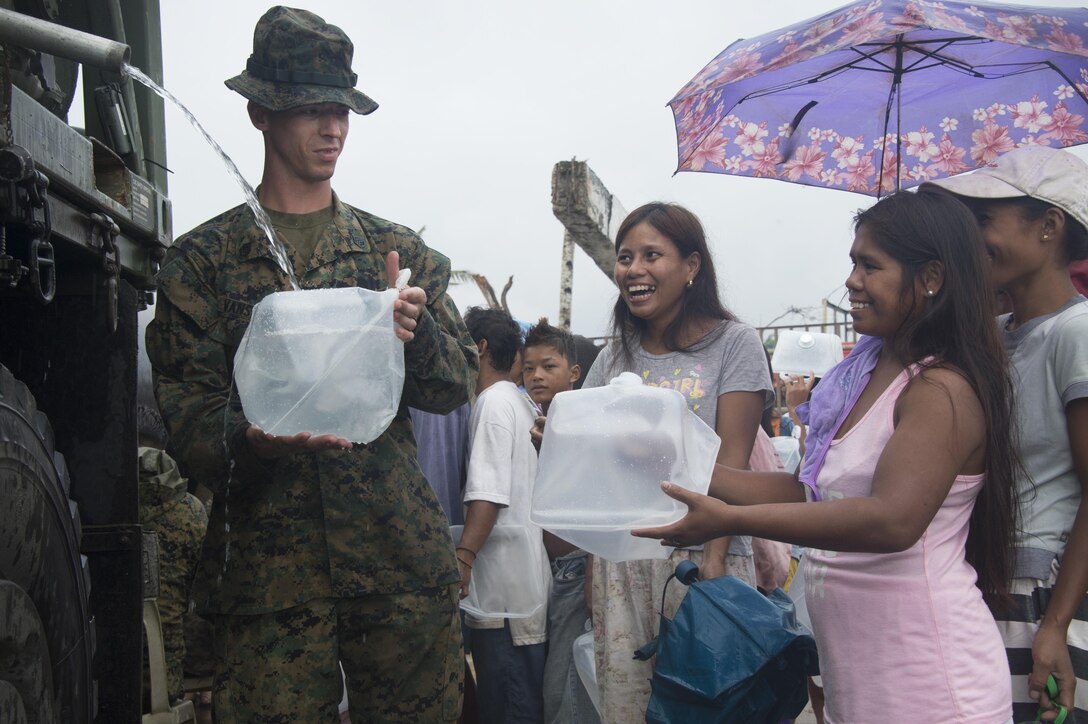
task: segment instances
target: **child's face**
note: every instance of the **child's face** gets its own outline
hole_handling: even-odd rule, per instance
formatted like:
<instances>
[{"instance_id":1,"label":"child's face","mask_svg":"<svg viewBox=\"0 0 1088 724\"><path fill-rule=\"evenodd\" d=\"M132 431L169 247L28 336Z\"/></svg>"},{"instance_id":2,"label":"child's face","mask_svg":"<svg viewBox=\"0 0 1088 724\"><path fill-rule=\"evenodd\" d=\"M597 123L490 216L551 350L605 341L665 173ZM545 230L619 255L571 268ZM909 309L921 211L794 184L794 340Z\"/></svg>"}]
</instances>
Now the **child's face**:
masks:
<instances>
[{"instance_id":1,"label":"child's face","mask_svg":"<svg viewBox=\"0 0 1088 724\"><path fill-rule=\"evenodd\" d=\"M523 383L533 401L545 408L557 393L572 389L580 374L579 365L571 365L563 355L554 347L542 345L523 348Z\"/></svg>"}]
</instances>

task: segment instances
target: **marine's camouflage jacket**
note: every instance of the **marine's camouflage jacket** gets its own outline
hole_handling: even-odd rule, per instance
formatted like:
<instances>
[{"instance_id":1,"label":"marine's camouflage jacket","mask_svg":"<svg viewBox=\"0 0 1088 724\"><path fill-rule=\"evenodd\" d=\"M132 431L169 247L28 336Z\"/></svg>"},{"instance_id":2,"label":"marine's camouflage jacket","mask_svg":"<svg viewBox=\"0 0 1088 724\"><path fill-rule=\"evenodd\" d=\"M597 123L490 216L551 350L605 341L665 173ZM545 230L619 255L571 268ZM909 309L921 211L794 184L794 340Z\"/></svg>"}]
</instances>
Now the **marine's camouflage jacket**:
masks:
<instances>
[{"instance_id":1,"label":"marine's camouflage jacket","mask_svg":"<svg viewBox=\"0 0 1088 724\"><path fill-rule=\"evenodd\" d=\"M339 202L334 196L335 216L307 263L289 250L301 288L358 286L376 290L386 289L384 257L391 249L400 252L400 267L412 269L410 284L424 288L429 303L405 352L406 376L400 409L387 431L370 444L266 461L253 456L243 436L248 425L232 385L233 356L248 324L252 307L269 293L289 289L289 282L274 262L267 242L247 207L238 206L182 236L169 251L158 277L159 299L146 338L158 401L171 436L170 450L187 474L215 491L203 561L193 593L200 610L212 613L253 614L285 609L317 597L347 597L408 592L459 580L447 520L416 462L416 446L406 406L445 414L467 401L478 371L478 353L454 304L446 294L450 264L445 257L427 248L415 232Z\"/></svg>"}]
</instances>

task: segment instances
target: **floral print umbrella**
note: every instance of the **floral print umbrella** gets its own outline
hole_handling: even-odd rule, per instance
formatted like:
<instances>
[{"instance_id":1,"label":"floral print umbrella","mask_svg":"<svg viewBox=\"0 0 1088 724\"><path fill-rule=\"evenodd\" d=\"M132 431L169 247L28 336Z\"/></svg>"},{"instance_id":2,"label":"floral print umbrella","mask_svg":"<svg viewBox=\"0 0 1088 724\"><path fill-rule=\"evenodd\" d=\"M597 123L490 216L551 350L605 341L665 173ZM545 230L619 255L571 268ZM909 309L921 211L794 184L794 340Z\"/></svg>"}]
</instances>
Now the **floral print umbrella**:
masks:
<instances>
[{"instance_id":1,"label":"floral print umbrella","mask_svg":"<svg viewBox=\"0 0 1088 724\"><path fill-rule=\"evenodd\" d=\"M1021 145L1038 144L1060 147L1088 142L1088 10L922 0L863 0L809 21L728 46L670 101L677 130L679 171L699 171L772 178L878 196L991 163L1004 152Z\"/></svg>"}]
</instances>

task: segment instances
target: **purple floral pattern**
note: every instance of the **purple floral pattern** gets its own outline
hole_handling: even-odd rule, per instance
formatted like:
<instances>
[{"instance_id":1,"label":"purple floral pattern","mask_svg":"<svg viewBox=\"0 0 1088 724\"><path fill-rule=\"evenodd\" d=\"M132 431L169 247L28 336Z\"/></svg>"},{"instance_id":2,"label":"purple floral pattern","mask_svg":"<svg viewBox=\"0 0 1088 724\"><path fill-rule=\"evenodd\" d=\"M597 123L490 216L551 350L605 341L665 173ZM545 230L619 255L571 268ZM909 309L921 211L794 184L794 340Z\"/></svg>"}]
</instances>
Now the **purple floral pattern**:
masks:
<instances>
[{"instance_id":1,"label":"purple floral pattern","mask_svg":"<svg viewBox=\"0 0 1088 724\"><path fill-rule=\"evenodd\" d=\"M803 24L733 44L712 61L669 102L677 125L679 169L773 178L870 194L889 193L898 184L903 188L991 163L1001 154L1018 146L1036 144L1060 147L1088 142L1088 11L1079 8L1037 9L926 0L865 0ZM1005 77L983 78L941 67L939 79L924 80L926 56L908 57L897 106L888 107L891 74L835 70L898 35L927 49L945 50L936 40L962 35L966 40L947 53L986 74ZM869 65L892 62L878 55ZM798 129L790 124L800 114ZM797 114L810 98L809 109Z\"/></svg>"}]
</instances>

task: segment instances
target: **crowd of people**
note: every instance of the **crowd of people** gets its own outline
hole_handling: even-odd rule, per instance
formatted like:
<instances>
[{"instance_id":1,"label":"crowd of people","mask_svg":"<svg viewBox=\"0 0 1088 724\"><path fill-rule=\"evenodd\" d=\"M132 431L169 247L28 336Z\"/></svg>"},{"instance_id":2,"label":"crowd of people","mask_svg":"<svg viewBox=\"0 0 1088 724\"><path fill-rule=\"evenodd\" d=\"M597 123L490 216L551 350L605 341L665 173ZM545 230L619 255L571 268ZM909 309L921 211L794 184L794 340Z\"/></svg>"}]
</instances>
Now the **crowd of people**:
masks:
<instances>
[{"instance_id":1,"label":"crowd of people","mask_svg":"<svg viewBox=\"0 0 1088 724\"><path fill-rule=\"evenodd\" d=\"M880 721L1006 722L1088 716L1088 515L1081 504L1088 479L1088 303L1071 282L1069 264L1088 257L1088 166L1068 152L1035 145L1012 150L985 169L888 196L856 215L847 286L858 344L820 380L793 378L785 391L790 410L768 424L781 435L796 427L804 459L795 473L783 469L761 424L776 399L762 339L723 305L707 237L696 215L677 204L649 203L628 214L615 235L617 297L610 340L595 359L580 357L572 334L542 319L526 331L504 310L472 308L462 315L447 294L451 264L410 230L343 202L331 180L354 114L369 114L378 104L355 88L351 40L310 11L274 7L259 20L247 69L226 84L247 99L249 120L264 140L264 171L257 191L301 287L392 287L401 266L413 270L394 307L394 328L404 345L405 379L400 409L386 431L365 446L331 435L272 435L247 421L232 385L232 361L254 303L291 285L248 206L235 207L177 239L161 267L156 315L145 337L166 434L141 451L141 468L164 499L190 509L205 540L197 563L190 544L179 579L214 630L213 715L222 722L338 721L344 691L353 721L632 722L645 720L654 664L631 657L676 609L686 589L663 586L679 561L694 561L703 577L732 576L755 587L762 540L803 546L804 593L820 655L822 721L852 724ZM599 387L624 371L675 391L722 440L708 496L663 482L663 493L686 503L688 514L669 526L633 531L672 548L667 559L615 562L591 555L530 522L538 452L553 397L577 386ZM545 582L534 614L518 618L461 615L481 549L512 525L528 531L534 564L509 573L514 587L535 576ZM594 634L596 700L574 670L572 642L589 629ZM210 512L185 492L182 476L210 490ZM455 541L448 526L464 522Z\"/></svg>"}]
</instances>

